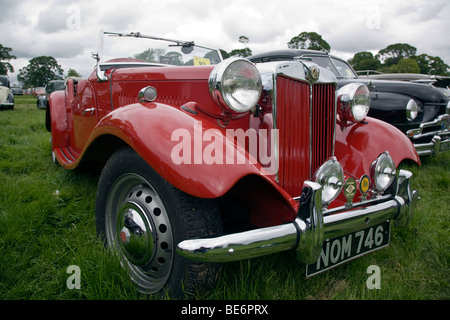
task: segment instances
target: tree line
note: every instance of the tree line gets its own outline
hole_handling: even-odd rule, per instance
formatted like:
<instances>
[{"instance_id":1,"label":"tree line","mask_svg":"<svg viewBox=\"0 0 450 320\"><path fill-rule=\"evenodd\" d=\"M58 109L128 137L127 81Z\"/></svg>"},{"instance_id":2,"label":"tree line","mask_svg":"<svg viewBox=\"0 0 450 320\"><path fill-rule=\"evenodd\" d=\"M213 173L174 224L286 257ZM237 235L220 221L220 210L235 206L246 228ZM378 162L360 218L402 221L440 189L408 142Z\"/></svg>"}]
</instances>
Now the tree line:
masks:
<instances>
[{"instance_id":1,"label":"tree line","mask_svg":"<svg viewBox=\"0 0 450 320\"><path fill-rule=\"evenodd\" d=\"M369 70L377 71L385 73L418 73L434 75L450 76L449 67L440 57L423 54L417 55L417 48L407 43L398 43L390 45L383 49L379 50L377 54L367 51L358 52L348 61L356 71ZM54 57L48 56L40 56L31 59L26 67L19 69L18 80L25 88L43 86L50 80L64 79L63 70ZM303 32L293 38L287 43L287 47L293 49L306 49L330 52L331 46L323 39L321 35L315 32ZM13 49L0 45L0 75L7 75L8 72L14 72L14 68L9 61L17 58L11 53ZM230 52L220 49L223 58L227 58L233 56L247 57L252 55L252 51L248 46L250 39L245 36L239 36L239 42L243 44L243 48L232 49ZM78 72L73 69L69 69L68 74L64 77L73 76L81 76Z\"/></svg>"},{"instance_id":2,"label":"tree line","mask_svg":"<svg viewBox=\"0 0 450 320\"><path fill-rule=\"evenodd\" d=\"M392 44L383 49L379 50L378 53L374 55L370 52L366 51L357 53L348 61L356 71L367 70L374 70L386 73L417 73L435 75L450 76L449 67L440 57L424 54L416 55L417 48L406 43L395 43L397 44Z\"/></svg>"},{"instance_id":3,"label":"tree line","mask_svg":"<svg viewBox=\"0 0 450 320\"><path fill-rule=\"evenodd\" d=\"M358 52L348 61L356 71L371 70L386 73L420 73L424 74L450 76L449 67L440 57L423 54L417 55L417 48L407 43L398 43L389 45L385 48L380 50L375 55L371 52L367 51ZM294 37L287 43L287 47L291 49L306 49L330 52L331 46L323 39L321 35L315 32L303 32ZM238 55L244 57L252 55L252 50L246 47L243 49L237 49L225 54L227 56ZM241 38L245 39L245 45L250 41L247 37L241 35L240 40L242 43Z\"/></svg>"},{"instance_id":4,"label":"tree line","mask_svg":"<svg viewBox=\"0 0 450 320\"><path fill-rule=\"evenodd\" d=\"M70 76L82 77L75 69L69 69L67 75L63 75L64 71L63 70L54 57L48 56L39 56L29 60L28 66L20 69L17 78L24 88L41 87L45 86L50 80L61 80ZM8 72L12 73L15 70L9 61L17 58L11 53L13 49L4 46L0 43L0 75L7 75Z\"/></svg>"}]
</instances>

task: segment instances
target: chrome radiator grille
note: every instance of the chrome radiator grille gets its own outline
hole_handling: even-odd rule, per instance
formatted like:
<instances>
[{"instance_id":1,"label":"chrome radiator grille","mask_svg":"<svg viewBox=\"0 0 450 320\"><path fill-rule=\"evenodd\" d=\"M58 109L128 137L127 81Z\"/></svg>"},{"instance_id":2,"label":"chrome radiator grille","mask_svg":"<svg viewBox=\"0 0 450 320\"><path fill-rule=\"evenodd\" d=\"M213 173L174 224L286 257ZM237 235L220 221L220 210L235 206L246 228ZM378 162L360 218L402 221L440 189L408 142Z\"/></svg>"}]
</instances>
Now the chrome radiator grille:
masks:
<instances>
[{"instance_id":1,"label":"chrome radiator grille","mask_svg":"<svg viewBox=\"0 0 450 320\"><path fill-rule=\"evenodd\" d=\"M311 85L306 82L279 75L276 82L276 127L278 131L278 142L279 156L278 179L281 186L293 197L300 195L303 183L306 179L311 179L314 172L326 159L333 155L335 120L335 84L317 84Z\"/></svg>"}]
</instances>

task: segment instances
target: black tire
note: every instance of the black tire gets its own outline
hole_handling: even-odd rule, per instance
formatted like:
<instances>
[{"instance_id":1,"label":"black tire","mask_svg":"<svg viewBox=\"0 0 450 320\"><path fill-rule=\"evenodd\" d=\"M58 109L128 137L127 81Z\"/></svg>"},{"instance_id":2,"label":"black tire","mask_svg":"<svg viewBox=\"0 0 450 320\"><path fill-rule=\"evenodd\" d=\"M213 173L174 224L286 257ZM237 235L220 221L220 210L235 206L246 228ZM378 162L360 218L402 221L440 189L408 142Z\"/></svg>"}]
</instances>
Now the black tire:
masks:
<instances>
[{"instance_id":1,"label":"black tire","mask_svg":"<svg viewBox=\"0 0 450 320\"><path fill-rule=\"evenodd\" d=\"M189 195L172 186L154 170L136 153L128 147L119 150L109 159L103 170L99 180L96 199L96 222L97 232L104 240L106 245L114 250L119 256L123 265L128 271L132 280L137 284L139 291L148 294L159 294L164 297L168 294L172 298L185 298L193 294L198 290L210 289L216 282L219 270L218 264L199 263L185 260L175 252L176 245L185 239L221 235L220 214L215 200L200 199Z\"/></svg>"}]
</instances>

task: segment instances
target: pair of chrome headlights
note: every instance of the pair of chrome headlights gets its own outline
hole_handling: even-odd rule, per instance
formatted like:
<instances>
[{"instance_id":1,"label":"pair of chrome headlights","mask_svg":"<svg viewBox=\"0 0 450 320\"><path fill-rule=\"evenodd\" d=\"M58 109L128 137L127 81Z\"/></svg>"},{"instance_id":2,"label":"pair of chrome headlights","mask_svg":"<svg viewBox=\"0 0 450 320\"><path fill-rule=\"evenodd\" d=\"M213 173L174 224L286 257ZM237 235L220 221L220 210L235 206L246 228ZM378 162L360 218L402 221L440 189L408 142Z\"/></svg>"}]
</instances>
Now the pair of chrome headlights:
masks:
<instances>
[{"instance_id":1,"label":"pair of chrome headlights","mask_svg":"<svg viewBox=\"0 0 450 320\"><path fill-rule=\"evenodd\" d=\"M242 113L249 111L258 103L262 90L262 82L260 74L255 65L246 59L238 58L232 58L224 61L214 68L209 78L209 88L211 95L216 102L230 112ZM337 93L338 111L341 117L352 122L360 122L364 120L370 108L370 100L369 91L366 85L359 83L351 83L341 88ZM323 164L318 170L314 180L322 186L322 203L327 206L338 196L344 185L344 175L342 167L334 156ZM392 159L387 152L380 155L373 163L370 170L370 177L372 181L373 190L380 193L386 190L392 183L395 177L395 167Z\"/></svg>"},{"instance_id":2,"label":"pair of chrome headlights","mask_svg":"<svg viewBox=\"0 0 450 320\"><path fill-rule=\"evenodd\" d=\"M335 200L341 191L344 185L344 173L342 167L335 157L332 157L323 164L315 173L314 180L322 186L322 205L327 206L334 200ZM393 160L387 151L378 156L378 158L371 164L370 171L370 185L375 193L381 193L387 190L392 184L396 175L396 169ZM360 183L364 179L360 178Z\"/></svg>"},{"instance_id":3,"label":"pair of chrome headlights","mask_svg":"<svg viewBox=\"0 0 450 320\"><path fill-rule=\"evenodd\" d=\"M254 64L247 60L242 58L232 58L224 61L215 67L211 73L209 79L209 88L211 95L216 102L230 112L234 112L241 113L249 111L257 104L260 98L262 90L262 82L260 74ZM341 117L352 122L361 122L366 116L370 107L370 102L369 91L366 85L359 83L353 83L345 86L340 89L337 94L338 106L338 111Z\"/></svg>"}]
</instances>

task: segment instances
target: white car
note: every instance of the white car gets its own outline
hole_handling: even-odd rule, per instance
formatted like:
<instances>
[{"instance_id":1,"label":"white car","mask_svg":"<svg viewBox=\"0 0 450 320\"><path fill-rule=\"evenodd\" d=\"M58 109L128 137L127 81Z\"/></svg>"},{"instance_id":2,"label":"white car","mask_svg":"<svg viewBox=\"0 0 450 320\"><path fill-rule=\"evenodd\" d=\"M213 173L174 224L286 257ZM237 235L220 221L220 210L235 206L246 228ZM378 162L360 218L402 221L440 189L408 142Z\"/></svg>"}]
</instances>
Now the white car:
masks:
<instances>
[{"instance_id":1,"label":"white car","mask_svg":"<svg viewBox=\"0 0 450 320\"><path fill-rule=\"evenodd\" d=\"M0 109L13 109L14 107L14 97L12 92L11 92L9 79L5 76L0 76Z\"/></svg>"}]
</instances>

